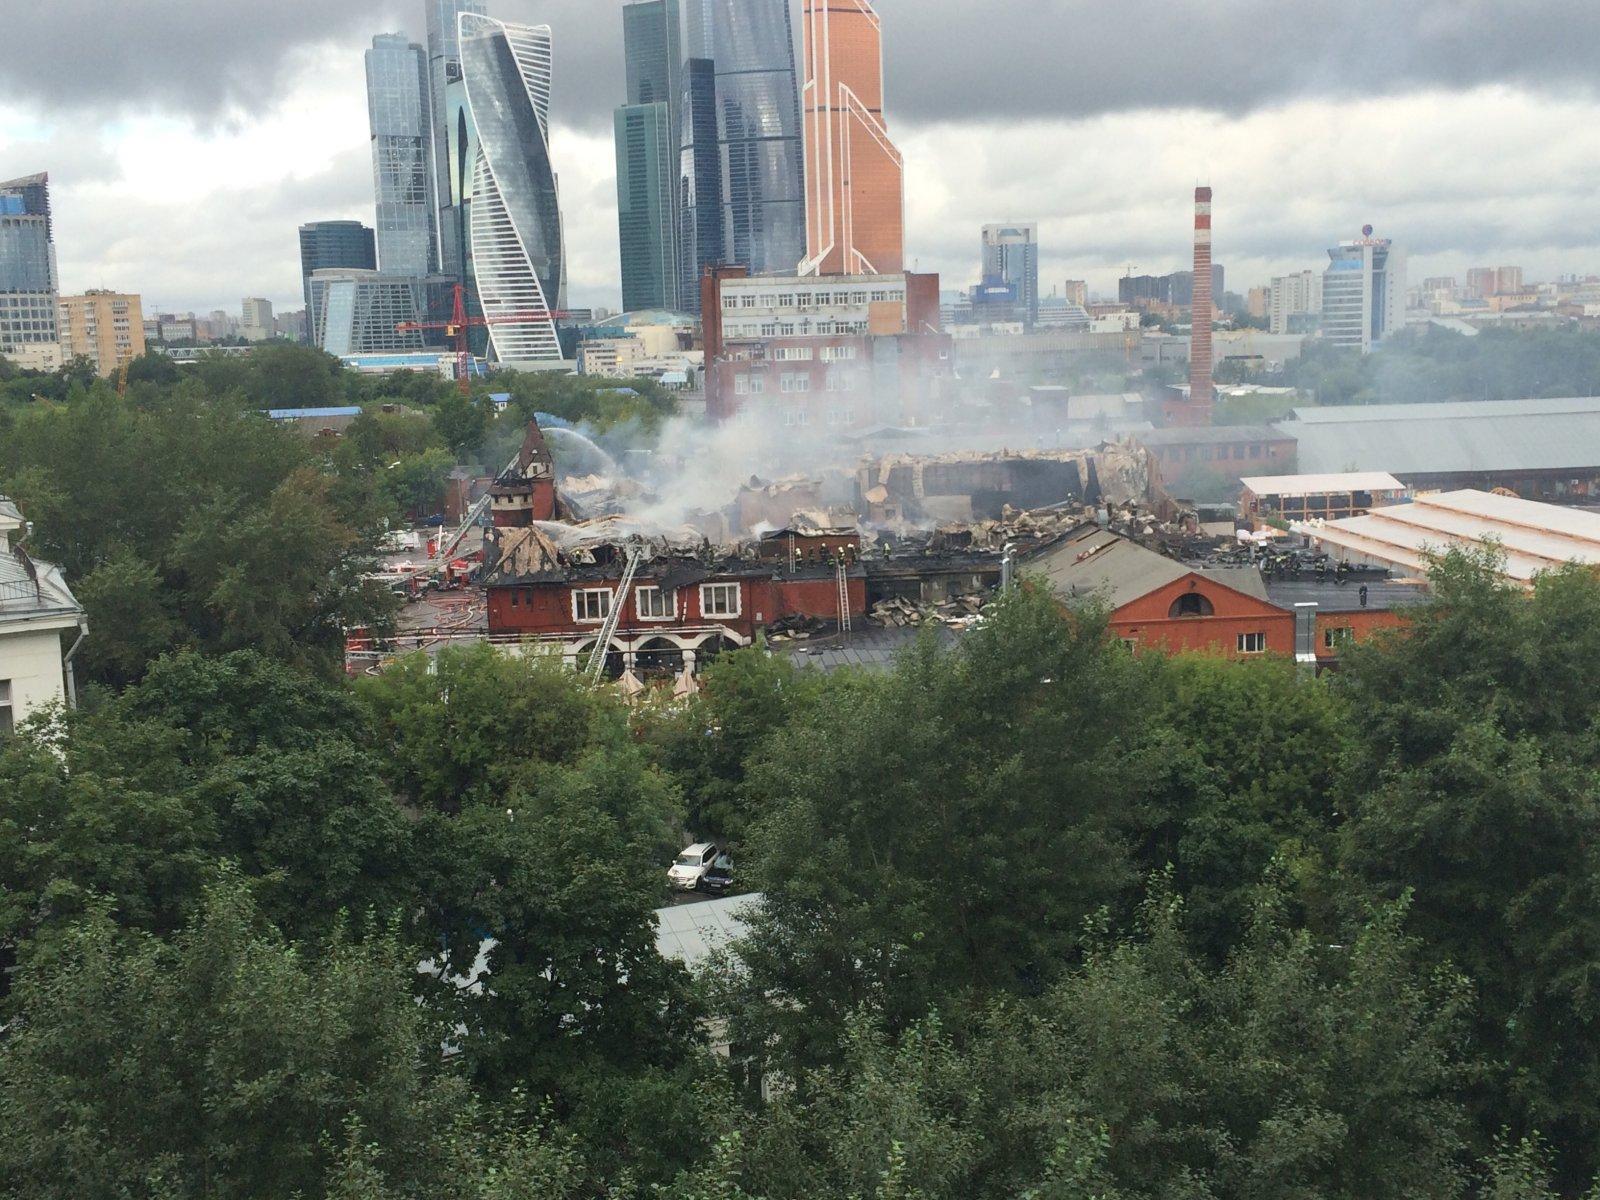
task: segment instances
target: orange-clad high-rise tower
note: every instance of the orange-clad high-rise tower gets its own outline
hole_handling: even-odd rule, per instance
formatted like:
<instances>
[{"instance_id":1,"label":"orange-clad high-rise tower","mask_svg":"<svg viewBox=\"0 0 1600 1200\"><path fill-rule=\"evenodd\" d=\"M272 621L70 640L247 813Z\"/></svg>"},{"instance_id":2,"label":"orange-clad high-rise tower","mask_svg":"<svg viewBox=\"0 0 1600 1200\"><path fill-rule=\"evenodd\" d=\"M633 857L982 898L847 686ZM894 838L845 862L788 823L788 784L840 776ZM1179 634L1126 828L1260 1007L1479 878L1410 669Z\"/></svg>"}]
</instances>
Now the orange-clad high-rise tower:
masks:
<instances>
[{"instance_id":1,"label":"orange-clad high-rise tower","mask_svg":"<svg viewBox=\"0 0 1600 1200\"><path fill-rule=\"evenodd\" d=\"M803 85L802 91L808 257L800 265L800 274L891 274L904 270L903 172L901 155L889 138L883 119L883 67L880 19L869 0L802 0Z\"/></svg>"}]
</instances>

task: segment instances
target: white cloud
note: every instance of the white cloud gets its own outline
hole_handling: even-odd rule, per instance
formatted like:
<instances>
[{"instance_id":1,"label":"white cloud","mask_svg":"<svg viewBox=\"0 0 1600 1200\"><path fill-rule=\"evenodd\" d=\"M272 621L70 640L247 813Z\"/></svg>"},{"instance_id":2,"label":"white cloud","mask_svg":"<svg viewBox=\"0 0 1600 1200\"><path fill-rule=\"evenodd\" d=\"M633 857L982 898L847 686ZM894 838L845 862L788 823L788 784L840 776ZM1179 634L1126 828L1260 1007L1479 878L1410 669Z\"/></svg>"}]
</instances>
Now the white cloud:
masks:
<instances>
[{"instance_id":1,"label":"white cloud","mask_svg":"<svg viewBox=\"0 0 1600 1200\"><path fill-rule=\"evenodd\" d=\"M1413 274L1460 273L1473 262L1518 262L1536 276L1600 270L1600 233L1592 219L1592 198L1600 189L1600 105L1587 98L1482 87L1466 92L1430 91L1363 101L1303 100L1236 117L1194 110L1156 110L987 124L968 122L894 126L908 164L908 256L955 288L975 280L979 226L989 220L1020 219L1040 222L1045 286L1080 277L1109 292L1127 264L1150 273L1178 269L1189 256L1190 188L1204 180L1216 188L1217 255L1238 290L1285 270L1321 265L1325 246L1370 222L1409 249ZM242 295L267 295L283 308L299 306L297 225L310 219L372 218L361 38L297 50L282 94L219 128L152 112L119 114L100 124L78 117L47 119L0 107L0 178L45 169L52 177L63 284L69 291L98 285L140 291L152 309L235 309ZM558 96L552 155L561 178L571 304L616 306L619 298L614 159L609 131L563 120Z\"/></svg>"},{"instance_id":2,"label":"white cloud","mask_svg":"<svg viewBox=\"0 0 1600 1200\"><path fill-rule=\"evenodd\" d=\"M1600 233L1590 215L1600 176L1600 107L1583 99L1558 100L1501 87L1460 93L1430 92L1358 103L1304 101L1235 118L1197 111L1132 112L1078 121L1038 121L1001 127L937 126L900 136L908 167L908 254L954 287L975 281L980 224L1009 219L1039 221L1044 287L1068 278L1089 278L1092 287L1107 292L1130 263L1139 274L1184 268L1189 258L1193 186L1207 182L1215 189L1216 258L1227 266L1229 288L1244 288L1290 269L1321 266L1326 247L1370 222L1409 250L1415 274L1460 273L1473 262L1517 262L1536 274L1600 271Z\"/></svg>"}]
</instances>

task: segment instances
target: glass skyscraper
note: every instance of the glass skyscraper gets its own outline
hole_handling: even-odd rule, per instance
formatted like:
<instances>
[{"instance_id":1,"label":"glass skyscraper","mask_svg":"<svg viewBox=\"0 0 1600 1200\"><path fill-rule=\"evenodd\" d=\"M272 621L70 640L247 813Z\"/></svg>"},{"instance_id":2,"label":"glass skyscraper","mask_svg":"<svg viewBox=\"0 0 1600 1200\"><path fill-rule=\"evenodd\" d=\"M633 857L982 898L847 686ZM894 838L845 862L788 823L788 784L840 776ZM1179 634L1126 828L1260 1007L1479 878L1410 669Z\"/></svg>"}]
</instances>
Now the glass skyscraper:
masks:
<instances>
[{"instance_id":1,"label":"glass skyscraper","mask_svg":"<svg viewBox=\"0 0 1600 1200\"><path fill-rule=\"evenodd\" d=\"M466 223L464 208L467 198L464 191L470 177L471 157L463 167L452 143L473 140L459 129L465 109L459 49L459 18L462 13L482 15L487 11L483 0L426 0L428 72L435 201L438 208L439 267L443 273L459 280L464 278Z\"/></svg>"},{"instance_id":2,"label":"glass skyscraper","mask_svg":"<svg viewBox=\"0 0 1600 1200\"><path fill-rule=\"evenodd\" d=\"M300 253L306 314L307 342L318 344L318 324L311 278L317 271L337 268L376 271L377 264L374 231L356 221L340 220L309 223L299 228Z\"/></svg>"},{"instance_id":3,"label":"glass skyscraper","mask_svg":"<svg viewBox=\"0 0 1600 1200\"><path fill-rule=\"evenodd\" d=\"M374 177L377 255L381 269L388 274L424 277L438 268L438 218L431 158L432 128L426 51L397 33L375 36L365 59Z\"/></svg>"},{"instance_id":4,"label":"glass skyscraper","mask_svg":"<svg viewBox=\"0 0 1600 1200\"><path fill-rule=\"evenodd\" d=\"M982 276L984 288L1003 287L1009 290L1018 315L1030 326L1037 322L1039 305L1038 256L1039 248L1037 223L1022 223L984 225L982 232Z\"/></svg>"},{"instance_id":5,"label":"glass skyscraper","mask_svg":"<svg viewBox=\"0 0 1600 1200\"><path fill-rule=\"evenodd\" d=\"M678 82L681 67L678 0L639 0L622 8L628 103L616 110L614 123L617 175L623 309L678 308L677 211L678 136L676 123Z\"/></svg>"},{"instance_id":6,"label":"glass skyscraper","mask_svg":"<svg viewBox=\"0 0 1600 1200\"><path fill-rule=\"evenodd\" d=\"M459 18L459 48L468 109L478 139L472 167L469 239L472 271L483 312L490 321L490 342L498 360L509 365L561 361L562 355L551 309L560 308L565 290L563 233L555 177L549 154L549 108L553 55L549 26L517 26L466 12Z\"/></svg>"},{"instance_id":7,"label":"glass skyscraper","mask_svg":"<svg viewBox=\"0 0 1600 1200\"><path fill-rule=\"evenodd\" d=\"M43 173L0 182L0 353L16 353L27 346L59 342L58 299L59 287L48 192L48 176Z\"/></svg>"},{"instance_id":8,"label":"glass skyscraper","mask_svg":"<svg viewBox=\"0 0 1600 1200\"><path fill-rule=\"evenodd\" d=\"M689 57L709 59L714 63L718 147L720 152L723 261L747 266L754 274L794 271L805 253L805 229L802 137L791 12L788 0L686 0L684 31Z\"/></svg>"},{"instance_id":9,"label":"glass skyscraper","mask_svg":"<svg viewBox=\"0 0 1600 1200\"><path fill-rule=\"evenodd\" d=\"M678 307L678 271L675 209L677 155L674 148L669 104L664 102L620 107L615 114L619 235L621 256L622 304L625 311L648 309L674 309Z\"/></svg>"}]
</instances>

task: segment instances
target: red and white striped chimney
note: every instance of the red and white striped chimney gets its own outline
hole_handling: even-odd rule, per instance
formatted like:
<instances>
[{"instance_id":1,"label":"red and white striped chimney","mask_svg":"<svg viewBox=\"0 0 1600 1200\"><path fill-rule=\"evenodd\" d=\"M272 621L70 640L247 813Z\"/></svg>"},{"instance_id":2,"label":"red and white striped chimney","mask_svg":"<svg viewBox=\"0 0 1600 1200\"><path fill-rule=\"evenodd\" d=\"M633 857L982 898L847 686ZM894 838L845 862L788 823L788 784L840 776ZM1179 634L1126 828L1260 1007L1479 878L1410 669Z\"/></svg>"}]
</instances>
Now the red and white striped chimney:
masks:
<instances>
[{"instance_id":1,"label":"red and white striped chimney","mask_svg":"<svg viewBox=\"0 0 1600 1200\"><path fill-rule=\"evenodd\" d=\"M1190 404L1196 409L1209 409L1214 403L1213 370L1212 189L1208 187L1196 187L1195 194L1194 248L1190 372Z\"/></svg>"}]
</instances>

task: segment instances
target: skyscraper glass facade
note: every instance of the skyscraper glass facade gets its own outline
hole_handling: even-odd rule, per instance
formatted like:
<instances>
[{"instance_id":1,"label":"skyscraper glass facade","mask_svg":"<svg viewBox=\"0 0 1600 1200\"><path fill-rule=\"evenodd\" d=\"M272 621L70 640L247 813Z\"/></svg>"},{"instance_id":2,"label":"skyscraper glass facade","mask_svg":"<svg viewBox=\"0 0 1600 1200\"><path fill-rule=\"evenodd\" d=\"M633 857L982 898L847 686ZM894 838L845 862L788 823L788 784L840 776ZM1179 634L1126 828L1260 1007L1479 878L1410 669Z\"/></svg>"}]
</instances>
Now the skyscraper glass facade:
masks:
<instances>
[{"instance_id":1,"label":"skyscraper glass facade","mask_svg":"<svg viewBox=\"0 0 1600 1200\"><path fill-rule=\"evenodd\" d=\"M651 308L677 308L676 224L673 207L676 163L669 104L656 103L623 106L614 113L623 309L630 311Z\"/></svg>"},{"instance_id":2,"label":"skyscraper glass facade","mask_svg":"<svg viewBox=\"0 0 1600 1200\"><path fill-rule=\"evenodd\" d=\"M373 230L355 221L323 221L301 226L299 230L300 249L307 327L307 340L316 344L317 315L311 277L316 271L337 268L372 271L377 267L375 235Z\"/></svg>"},{"instance_id":3,"label":"skyscraper glass facade","mask_svg":"<svg viewBox=\"0 0 1600 1200\"><path fill-rule=\"evenodd\" d=\"M1037 321L1039 296L1038 273L1038 236L1036 223L1017 223L1004 225L985 225L982 234L982 276L984 286L1004 286L1011 290L1018 317L1031 325Z\"/></svg>"},{"instance_id":4,"label":"skyscraper glass facade","mask_svg":"<svg viewBox=\"0 0 1600 1200\"><path fill-rule=\"evenodd\" d=\"M316 272L311 281L318 317L313 336L313 343L334 356L369 353L420 351L424 347L420 331L397 329L400 324L419 321L423 306L422 282L419 278L366 271L329 270Z\"/></svg>"},{"instance_id":5,"label":"skyscraper glass facade","mask_svg":"<svg viewBox=\"0 0 1600 1200\"><path fill-rule=\"evenodd\" d=\"M464 13L482 15L487 11L483 0L426 0L428 72L433 145L432 152L435 197L438 210L439 267L443 273L461 280L464 269L466 225L464 187L470 175L472 161L469 156L463 169L454 169L451 142L465 105L453 101L452 90L460 98L459 16Z\"/></svg>"},{"instance_id":6,"label":"skyscraper glass facade","mask_svg":"<svg viewBox=\"0 0 1600 1200\"><path fill-rule=\"evenodd\" d=\"M460 55L468 105L478 142L471 179L470 250L478 296L490 325L490 341L500 362L512 364L562 359L554 318L544 314L559 306L564 292L563 235L555 177L549 154L548 131L553 52L550 28L513 25L465 13L460 18Z\"/></svg>"},{"instance_id":7,"label":"skyscraper glass facade","mask_svg":"<svg viewBox=\"0 0 1600 1200\"><path fill-rule=\"evenodd\" d=\"M680 300L685 309L698 309L699 275L708 264L746 264L753 272L794 271L805 250L805 229L802 143L792 24L788 0L680 0L681 53L678 95Z\"/></svg>"},{"instance_id":8,"label":"skyscraper glass facade","mask_svg":"<svg viewBox=\"0 0 1600 1200\"><path fill-rule=\"evenodd\" d=\"M704 269L727 261L724 252L722 157L718 136L715 66L711 59L690 57L683 62L680 79L678 197L679 309L698 313L700 305L700 277Z\"/></svg>"},{"instance_id":9,"label":"skyscraper glass facade","mask_svg":"<svg viewBox=\"0 0 1600 1200\"><path fill-rule=\"evenodd\" d=\"M48 176L42 173L0 183L0 352L13 351L24 345L59 341L58 307L58 283L48 191Z\"/></svg>"},{"instance_id":10,"label":"skyscraper glass facade","mask_svg":"<svg viewBox=\"0 0 1600 1200\"><path fill-rule=\"evenodd\" d=\"M438 268L438 218L431 155L432 131L426 51L401 35L378 35L365 57L376 208L376 237L379 266L387 273L423 277Z\"/></svg>"},{"instance_id":11,"label":"skyscraper glass facade","mask_svg":"<svg viewBox=\"0 0 1600 1200\"><path fill-rule=\"evenodd\" d=\"M678 91L682 68L679 0L638 0L622 8L627 91L626 104L615 111L614 132L617 167L620 256L624 310L679 307L678 221L677 217L679 156Z\"/></svg>"},{"instance_id":12,"label":"skyscraper glass facade","mask_svg":"<svg viewBox=\"0 0 1600 1200\"><path fill-rule=\"evenodd\" d=\"M805 80L801 93L804 128L807 250L800 273L825 275L894 273L903 270L903 163L883 120L883 68L880 18L868 0L802 0L802 22Z\"/></svg>"}]
</instances>

